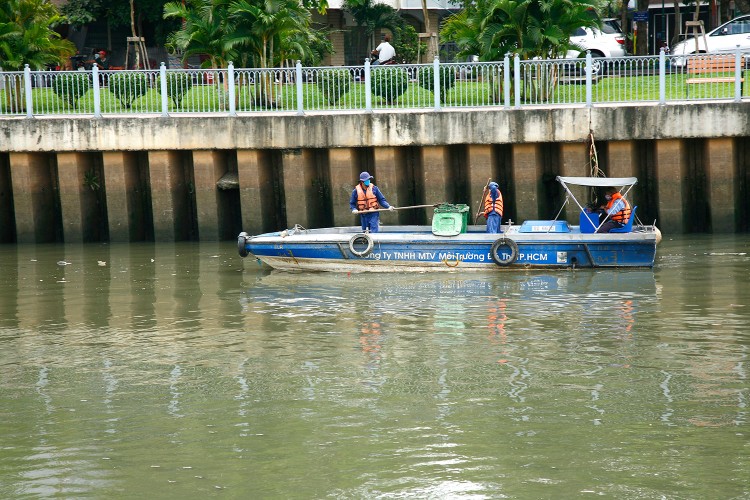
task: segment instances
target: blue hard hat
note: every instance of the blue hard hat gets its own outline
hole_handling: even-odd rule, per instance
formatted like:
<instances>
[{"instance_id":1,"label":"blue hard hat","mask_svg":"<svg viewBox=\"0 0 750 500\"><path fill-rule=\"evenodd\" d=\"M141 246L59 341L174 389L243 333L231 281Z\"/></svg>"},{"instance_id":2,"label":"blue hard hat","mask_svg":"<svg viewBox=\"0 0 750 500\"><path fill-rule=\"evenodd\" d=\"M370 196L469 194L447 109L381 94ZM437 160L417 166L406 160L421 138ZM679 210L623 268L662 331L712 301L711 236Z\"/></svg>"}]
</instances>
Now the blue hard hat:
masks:
<instances>
[{"instance_id":1,"label":"blue hard hat","mask_svg":"<svg viewBox=\"0 0 750 500\"><path fill-rule=\"evenodd\" d=\"M495 182L490 182L489 184L489 188L491 189L495 189L499 188L499 185Z\"/></svg>"},{"instance_id":2,"label":"blue hard hat","mask_svg":"<svg viewBox=\"0 0 750 500\"><path fill-rule=\"evenodd\" d=\"M365 171L361 173L359 177L360 181L364 182L365 181L374 177L367 172Z\"/></svg>"}]
</instances>

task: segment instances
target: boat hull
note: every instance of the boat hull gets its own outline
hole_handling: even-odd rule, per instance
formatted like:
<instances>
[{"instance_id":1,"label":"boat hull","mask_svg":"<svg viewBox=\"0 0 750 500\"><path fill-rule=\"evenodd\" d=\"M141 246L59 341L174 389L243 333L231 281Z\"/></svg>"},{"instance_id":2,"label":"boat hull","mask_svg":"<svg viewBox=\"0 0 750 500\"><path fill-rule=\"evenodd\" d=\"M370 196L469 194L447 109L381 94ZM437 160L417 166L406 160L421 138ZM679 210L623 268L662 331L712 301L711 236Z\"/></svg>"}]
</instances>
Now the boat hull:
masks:
<instances>
[{"instance_id":1,"label":"boat hull","mask_svg":"<svg viewBox=\"0 0 750 500\"><path fill-rule=\"evenodd\" d=\"M579 231L577 226L569 226L565 223L564 232L523 232L522 226L504 226L502 234L486 234L482 226L470 226L468 232L452 236L435 236L427 226L393 226L382 229L379 233L365 234L357 227L318 229L311 230L297 229L251 237L242 232L237 240L240 255L251 255L273 268L287 270L332 271L354 272L459 271L529 268L551 269L560 268L590 268L653 267L659 234L653 226L640 227L629 233L586 234Z\"/></svg>"}]
</instances>

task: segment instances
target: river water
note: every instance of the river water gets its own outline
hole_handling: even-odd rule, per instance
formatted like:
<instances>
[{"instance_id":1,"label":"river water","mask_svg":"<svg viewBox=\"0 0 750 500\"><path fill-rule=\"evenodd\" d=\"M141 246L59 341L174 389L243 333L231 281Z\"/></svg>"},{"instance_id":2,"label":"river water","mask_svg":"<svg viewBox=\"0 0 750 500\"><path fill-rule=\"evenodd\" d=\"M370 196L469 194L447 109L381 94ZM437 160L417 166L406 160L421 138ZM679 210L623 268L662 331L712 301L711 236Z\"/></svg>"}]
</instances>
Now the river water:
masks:
<instances>
[{"instance_id":1,"label":"river water","mask_svg":"<svg viewBox=\"0 0 750 500\"><path fill-rule=\"evenodd\" d=\"M380 275L270 273L251 259L240 259L233 243L30 246L0 247L0 497L151 498L586 498L750 498L750 332L750 236L664 238L654 270L598 270Z\"/></svg>"}]
</instances>

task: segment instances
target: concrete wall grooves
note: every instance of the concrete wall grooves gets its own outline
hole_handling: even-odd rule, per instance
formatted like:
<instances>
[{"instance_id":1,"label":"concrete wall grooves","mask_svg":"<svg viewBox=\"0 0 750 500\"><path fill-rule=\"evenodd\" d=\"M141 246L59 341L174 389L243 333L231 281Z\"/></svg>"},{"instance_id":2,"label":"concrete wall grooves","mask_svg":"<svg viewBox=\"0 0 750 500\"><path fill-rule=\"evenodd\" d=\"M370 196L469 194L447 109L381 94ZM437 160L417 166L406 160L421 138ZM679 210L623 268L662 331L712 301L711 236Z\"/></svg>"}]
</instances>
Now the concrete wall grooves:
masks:
<instances>
[{"instance_id":1,"label":"concrete wall grooves","mask_svg":"<svg viewBox=\"0 0 750 500\"><path fill-rule=\"evenodd\" d=\"M712 228L710 200L708 192L708 176L704 166L709 164L704 139L689 139L685 141L686 163L686 181L683 188L685 192L683 199L687 201L684 212L684 224L686 232L692 233L699 232L711 232Z\"/></svg>"},{"instance_id":2,"label":"concrete wall grooves","mask_svg":"<svg viewBox=\"0 0 750 500\"><path fill-rule=\"evenodd\" d=\"M0 153L0 243L232 240L241 231L257 233L282 229L298 224L308 228L356 224L357 218L350 213L348 200L360 170L368 170L393 206L406 206L446 202L470 204L473 220L487 179L498 180L504 195L507 221L556 217L566 194L554 180L557 175L582 176L590 173L590 144L583 142L528 142L513 144L465 144L266 149L18 152ZM750 142L745 138L710 138L622 140L597 140L596 145L600 169L610 177L637 176L640 181L632 193L641 221L656 222L665 233L724 232L748 231L750 215ZM419 209L384 215L383 224L428 224L431 211ZM238 179L226 189L218 189L217 182L229 173ZM577 207L568 204L561 217L577 222Z\"/></svg>"},{"instance_id":3,"label":"concrete wall grooves","mask_svg":"<svg viewBox=\"0 0 750 500\"><path fill-rule=\"evenodd\" d=\"M0 218L8 221L9 213L13 213L15 225L15 234L11 236L10 241L43 243L61 241L63 235L61 201L58 195L58 169L56 156L45 153L11 153L9 158L12 199L12 206Z\"/></svg>"},{"instance_id":4,"label":"concrete wall grooves","mask_svg":"<svg viewBox=\"0 0 750 500\"><path fill-rule=\"evenodd\" d=\"M750 196L750 140L736 141L735 156L733 163L735 170L731 176L739 181L734 184L733 196L729 200L735 202L734 211L738 217L737 230L741 232L746 232L750 231L750 201L747 200Z\"/></svg>"},{"instance_id":5,"label":"concrete wall grooves","mask_svg":"<svg viewBox=\"0 0 750 500\"><path fill-rule=\"evenodd\" d=\"M5 153L0 153L0 242L7 242L14 241L16 232L15 221L15 216L13 204L9 154Z\"/></svg>"}]
</instances>

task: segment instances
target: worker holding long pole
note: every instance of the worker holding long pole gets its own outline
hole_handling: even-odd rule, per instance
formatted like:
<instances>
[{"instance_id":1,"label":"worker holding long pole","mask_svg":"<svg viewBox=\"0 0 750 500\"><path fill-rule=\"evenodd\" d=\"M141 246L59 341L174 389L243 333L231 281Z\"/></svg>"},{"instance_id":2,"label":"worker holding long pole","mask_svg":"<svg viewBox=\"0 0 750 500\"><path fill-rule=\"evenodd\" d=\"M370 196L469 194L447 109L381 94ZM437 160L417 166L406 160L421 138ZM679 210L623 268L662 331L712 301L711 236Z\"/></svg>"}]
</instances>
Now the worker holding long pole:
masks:
<instances>
[{"instance_id":1,"label":"worker holding long pole","mask_svg":"<svg viewBox=\"0 0 750 500\"><path fill-rule=\"evenodd\" d=\"M355 187L350 198L350 207L353 214L360 214L362 231L373 233L379 232L379 211L380 207L391 210L395 209L388 202L377 186L372 183L373 176L366 171L362 171L359 177L359 182Z\"/></svg>"}]
</instances>

